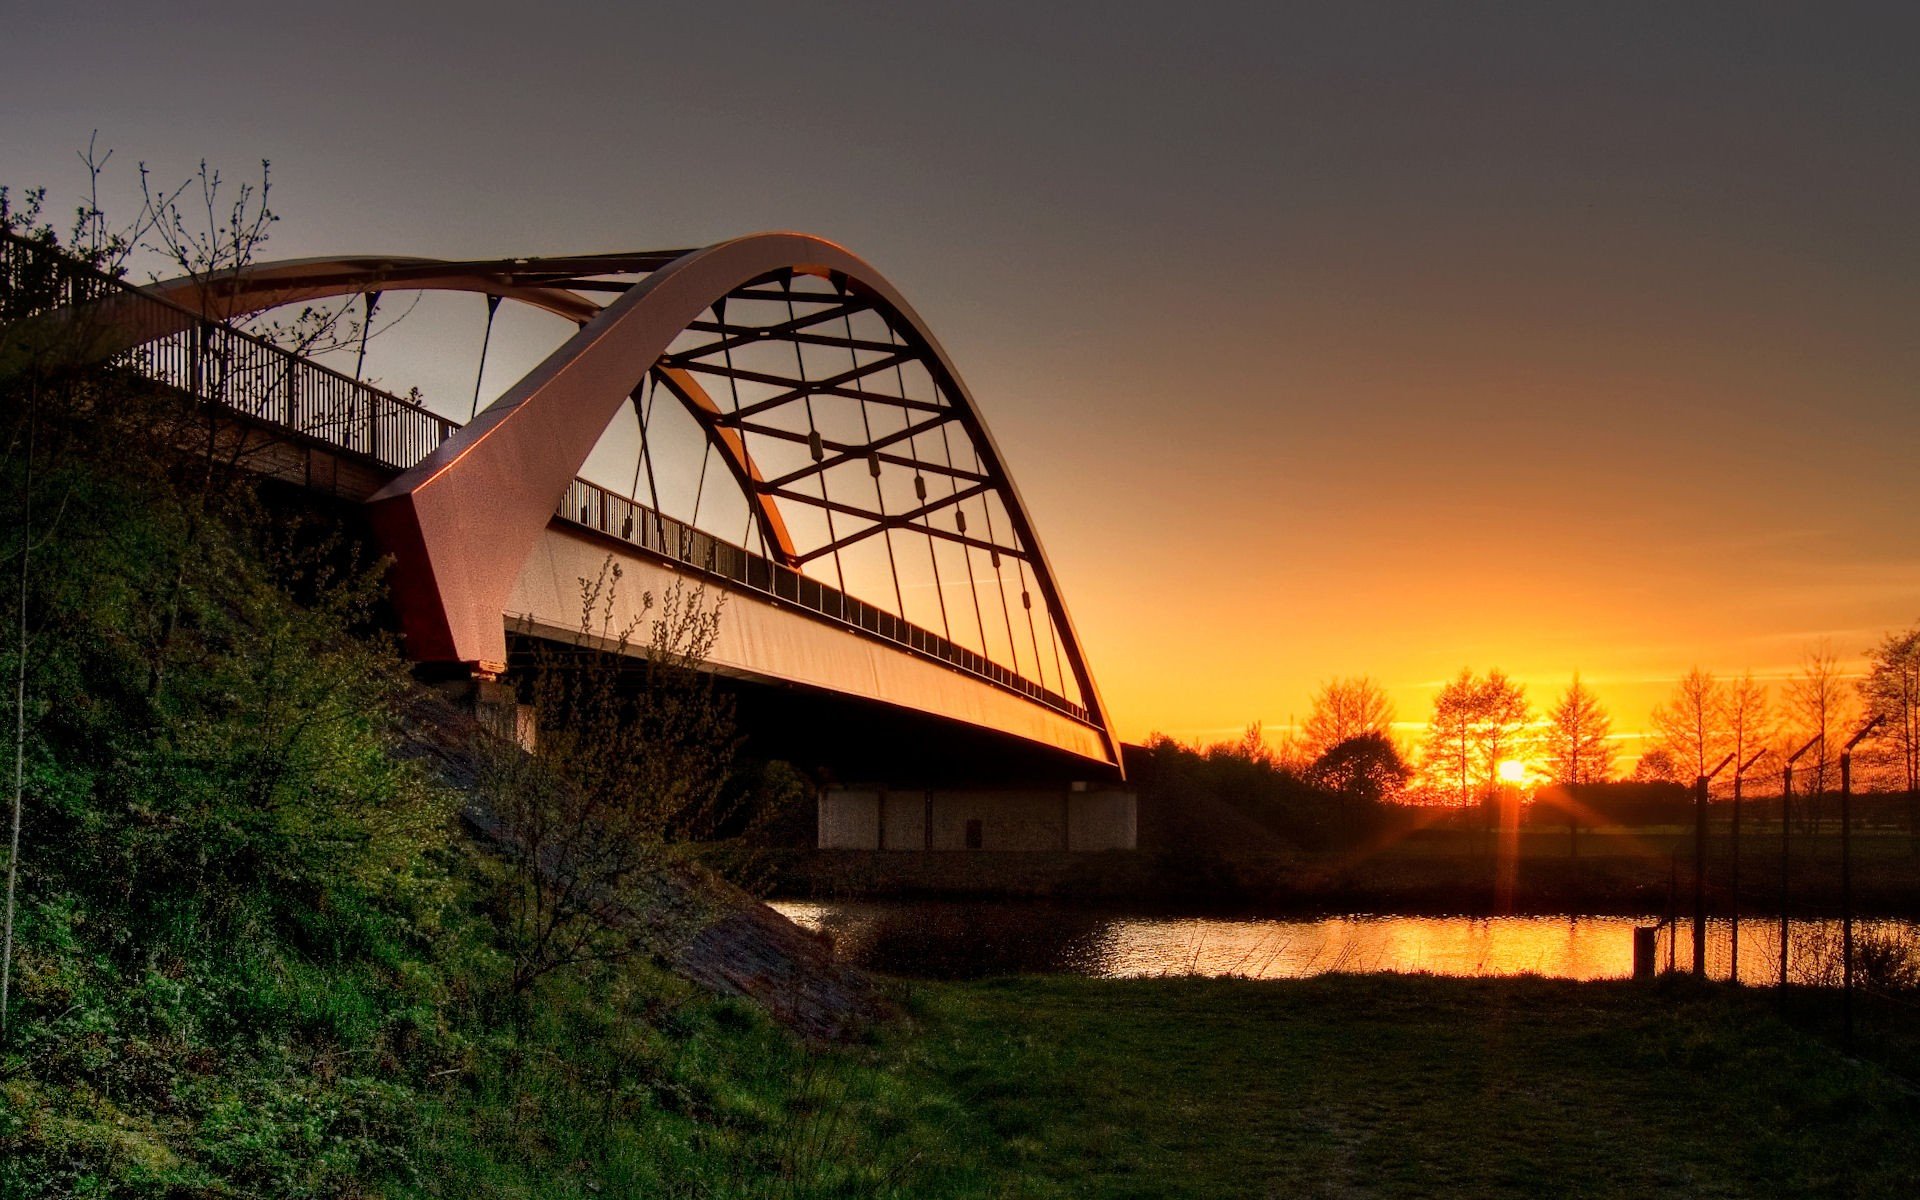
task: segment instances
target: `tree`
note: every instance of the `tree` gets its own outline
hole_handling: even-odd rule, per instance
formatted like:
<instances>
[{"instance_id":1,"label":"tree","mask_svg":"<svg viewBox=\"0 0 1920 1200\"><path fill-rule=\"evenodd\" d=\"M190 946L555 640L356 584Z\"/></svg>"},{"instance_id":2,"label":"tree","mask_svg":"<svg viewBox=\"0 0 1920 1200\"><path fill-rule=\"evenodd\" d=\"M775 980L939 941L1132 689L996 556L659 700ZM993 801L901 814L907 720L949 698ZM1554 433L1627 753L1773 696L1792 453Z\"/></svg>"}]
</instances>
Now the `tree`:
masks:
<instances>
[{"instance_id":1,"label":"tree","mask_svg":"<svg viewBox=\"0 0 1920 1200\"><path fill-rule=\"evenodd\" d=\"M1524 747L1525 730L1531 719L1531 708L1526 698L1524 686L1511 680L1500 670L1494 668L1478 686L1478 718L1475 737L1486 796L1491 801L1495 793L1501 763L1520 754Z\"/></svg>"},{"instance_id":2,"label":"tree","mask_svg":"<svg viewBox=\"0 0 1920 1200\"><path fill-rule=\"evenodd\" d=\"M1266 767L1274 767L1280 759L1268 742L1261 722L1256 721L1249 724L1243 732L1237 744L1237 754L1251 763Z\"/></svg>"},{"instance_id":3,"label":"tree","mask_svg":"<svg viewBox=\"0 0 1920 1200\"><path fill-rule=\"evenodd\" d=\"M1452 791L1455 803L1464 807L1469 801L1474 760L1474 735L1479 718L1481 698L1479 685L1470 669L1463 668L1459 676L1443 685L1434 702L1434 710L1428 725L1423 764L1434 787Z\"/></svg>"},{"instance_id":4,"label":"tree","mask_svg":"<svg viewBox=\"0 0 1920 1200\"><path fill-rule=\"evenodd\" d=\"M1576 673L1569 687L1549 713L1546 742L1549 769L1556 783L1572 786L1606 781L1612 773L1615 752L1611 743L1611 719L1591 690L1584 686Z\"/></svg>"},{"instance_id":5,"label":"tree","mask_svg":"<svg viewBox=\"0 0 1920 1200\"><path fill-rule=\"evenodd\" d=\"M1425 754L1426 770L1444 780L1460 805L1469 803L1478 784L1483 799L1490 801L1495 794L1500 763L1518 753L1531 710L1523 688L1496 668L1482 680L1467 669L1443 686L1435 701L1435 711L1429 723Z\"/></svg>"},{"instance_id":6,"label":"tree","mask_svg":"<svg viewBox=\"0 0 1920 1200\"><path fill-rule=\"evenodd\" d=\"M1733 768L1737 771L1771 740L1771 705L1767 689L1748 670L1738 679L1725 685L1723 710L1725 749L1733 754Z\"/></svg>"},{"instance_id":7,"label":"tree","mask_svg":"<svg viewBox=\"0 0 1920 1200\"><path fill-rule=\"evenodd\" d=\"M652 946L661 932L639 919L659 906L650 888L663 870L671 844L706 840L731 816L726 786L737 748L731 703L700 665L708 658L719 629L720 608L683 584L641 598L642 617L621 628L614 621L621 570L609 557L595 580L581 579L582 621L573 646L542 647L524 684L541 723L535 751L525 753L512 738L493 738L483 787L492 834L504 851L503 901L514 959L511 987L518 993L553 971L576 965L618 961Z\"/></svg>"},{"instance_id":8,"label":"tree","mask_svg":"<svg viewBox=\"0 0 1920 1200\"><path fill-rule=\"evenodd\" d=\"M1898 765L1897 774L1907 798L1909 831L1916 851L1920 851L1920 624L1907 630L1888 634L1868 655L1869 671L1859 690L1869 715L1882 718L1882 736L1892 749Z\"/></svg>"},{"instance_id":9,"label":"tree","mask_svg":"<svg viewBox=\"0 0 1920 1200\"><path fill-rule=\"evenodd\" d=\"M1335 678L1324 684L1313 699L1311 710L1302 730L1304 752L1310 760L1318 760L1343 742L1370 735L1391 739L1395 708L1381 687L1368 676Z\"/></svg>"},{"instance_id":10,"label":"tree","mask_svg":"<svg viewBox=\"0 0 1920 1200\"><path fill-rule=\"evenodd\" d=\"M18 473L17 511L8 522L13 539L4 557L13 560L17 587L9 589L17 606L10 627L13 659L13 763L0 946L0 1034L9 1024L16 907L26 787L25 766L31 717L28 683L35 636L30 605L36 552L56 538L74 484L62 469L74 446L74 413L94 405L98 376L74 373L69 366L100 332L84 316L62 325L7 339L0 408L5 417L0 465ZM99 173L104 161L91 145L82 157L92 181L87 200L79 205L64 248L54 227L43 218L45 189L29 190L17 205L6 187L0 187L0 232L78 260L92 270L117 278L132 244L126 235L109 231L97 202ZM72 303L70 281L35 267L29 259L14 270L10 255L5 279L0 279L0 330L12 334L49 309Z\"/></svg>"},{"instance_id":11,"label":"tree","mask_svg":"<svg viewBox=\"0 0 1920 1200\"><path fill-rule=\"evenodd\" d=\"M1654 709L1652 716L1660 746L1668 752L1677 768L1690 780L1705 775L1723 754L1726 740L1724 725L1726 703L1725 690L1712 674L1696 666L1680 679L1670 700Z\"/></svg>"},{"instance_id":12,"label":"tree","mask_svg":"<svg viewBox=\"0 0 1920 1200\"><path fill-rule=\"evenodd\" d=\"M363 353L372 331L370 306L356 319L349 304L304 306L288 320L269 315L250 319L238 303L249 272L254 269L279 217L271 207L271 163L262 159L258 184L245 180L230 188L220 172L201 160L195 175L170 188L157 187L146 163L138 164L143 206L128 241L156 256L164 269L188 281L201 298L201 308L217 321L245 326L247 332L299 357L311 357L357 341ZM216 336L195 347L201 403L174 408L170 428L153 431L157 443L197 449L195 488L175 557L174 581L150 638L153 643L148 692L157 697L164 685L180 617L187 577L202 549L202 533L223 502L231 498L243 467L280 443L287 436L234 425L229 408L243 408L248 382L276 391L293 369L292 359L237 353L235 340ZM343 425L355 419L350 399L346 411L317 414L313 419L319 427Z\"/></svg>"},{"instance_id":13,"label":"tree","mask_svg":"<svg viewBox=\"0 0 1920 1200\"><path fill-rule=\"evenodd\" d=\"M1813 740L1813 746L1799 762L1807 780L1806 821L1816 833L1820 823L1820 798L1825 792L1836 766L1840 742L1844 739L1851 708L1840 667L1829 642L1824 640L1807 649L1800 671L1787 683L1788 718L1799 741Z\"/></svg>"},{"instance_id":14,"label":"tree","mask_svg":"<svg viewBox=\"0 0 1920 1200\"><path fill-rule=\"evenodd\" d=\"M1612 773L1614 751L1611 741L1611 720L1592 692L1582 684L1576 672L1569 687L1547 716L1546 745L1549 768L1556 783L1562 786L1561 798L1568 824L1570 855L1577 856L1577 833L1580 812L1571 790L1580 785L1605 781Z\"/></svg>"},{"instance_id":15,"label":"tree","mask_svg":"<svg viewBox=\"0 0 1920 1200\"><path fill-rule=\"evenodd\" d=\"M1374 731L1347 739L1332 747L1309 767L1308 778L1311 783L1342 798L1350 817L1362 807L1376 805L1396 798L1412 773L1391 739Z\"/></svg>"},{"instance_id":16,"label":"tree","mask_svg":"<svg viewBox=\"0 0 1920 1200\"><path fill-rule=\"evenodd\" d=\"M1637 783L1683 783L1682 768L1670 751L1662 747L1655 747L1644 753L1637 761L1631 779Z\"/></svg>"}]
</instances>

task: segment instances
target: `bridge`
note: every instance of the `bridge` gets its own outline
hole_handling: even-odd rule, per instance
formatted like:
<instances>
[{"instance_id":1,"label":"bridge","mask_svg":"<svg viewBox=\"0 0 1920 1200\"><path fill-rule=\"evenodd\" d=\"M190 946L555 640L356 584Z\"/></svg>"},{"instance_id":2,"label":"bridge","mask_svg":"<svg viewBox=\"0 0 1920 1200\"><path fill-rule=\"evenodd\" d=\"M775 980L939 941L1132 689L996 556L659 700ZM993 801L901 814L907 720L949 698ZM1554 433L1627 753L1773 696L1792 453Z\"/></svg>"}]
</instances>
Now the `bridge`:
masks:
<instances>
[{"instance_id":1,"label":"bridge","mask_svg":"<svg viewBox=\"0 0 1920 1200\"><path fill-rule=\"evenodd\" d=\"M19 295L31 285L56 300L29 324L40 330L85 325L88 354L215 407L270 450L265 471L360 503L392 564L390 582L406 653L426 670L490 681L507 668L510 633L571 639L580 631L580 584L612 556L624 575L614 624L641 616L640 597L688 580L727 597L710 669L763 690L769 720L872 742L880 781L822 798L823 844L1026 846L1131 844L1131 803L1115 808L1120 747L1035 528L962 376L925 322L881 275L843 247L810 235L770 232L697 249L485 261L352 257L293 260L136 287L11 234L0 248L0 272ZM478 377L497 310L506 303L565 318L576 332L483 408L477 387L466 421L281 348L241 326L276 310L346 297L366 313L395 293L453 291L486 298ZM918 756L973 763L972 775L933 791L912 765ZM607 483L608 448L632 461L625 490Z\"/></svg>"}]
</instances>

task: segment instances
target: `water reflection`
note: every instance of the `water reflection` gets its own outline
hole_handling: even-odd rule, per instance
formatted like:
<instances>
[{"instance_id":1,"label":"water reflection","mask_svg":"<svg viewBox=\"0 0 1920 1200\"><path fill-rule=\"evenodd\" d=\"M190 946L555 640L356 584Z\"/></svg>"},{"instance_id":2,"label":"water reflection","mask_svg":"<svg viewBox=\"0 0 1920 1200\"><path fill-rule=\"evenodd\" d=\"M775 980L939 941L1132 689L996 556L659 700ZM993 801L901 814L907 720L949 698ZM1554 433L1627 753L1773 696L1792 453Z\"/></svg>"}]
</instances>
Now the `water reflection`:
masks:
<instances>
[{"instance_id":1,"label":"water reflection","mask_svg":"<svg viewBox=\"0 0 1920 1200\"><path fill-rule=\"evenodd\" d=\"M1530 974L1583 980L1626 977L1632 970L1631 930L1654 919L1612 916L1534 916L1493 918L1414 916L1338 916L1307 918L1206 918L1131 915L1052 904L901 901L778 901L772 906L803 926L829 934L839 958L880 972L930 978L968 978L1007 973L1070 973L1106 977L1189 975L1294 978L1329 972L1394 971L1483 976ZM1837 952L1838 922L1794 922L1790 958L1797 982L1826 981ZM1742 919L1739 932L1739 967L1742 980L1761 985L1778 979L1779 923ZM1707 972L1715 978L1726 978L1732 954L1731 924L1716 920L1708 926ZM1658 966L1691 969L1691 930L1683 920L1677 941L1661 930ZM1856 925L1863 937L1889 937L1920 944L1914 921L1864 921Z\"/></svg>"}]
</instances>

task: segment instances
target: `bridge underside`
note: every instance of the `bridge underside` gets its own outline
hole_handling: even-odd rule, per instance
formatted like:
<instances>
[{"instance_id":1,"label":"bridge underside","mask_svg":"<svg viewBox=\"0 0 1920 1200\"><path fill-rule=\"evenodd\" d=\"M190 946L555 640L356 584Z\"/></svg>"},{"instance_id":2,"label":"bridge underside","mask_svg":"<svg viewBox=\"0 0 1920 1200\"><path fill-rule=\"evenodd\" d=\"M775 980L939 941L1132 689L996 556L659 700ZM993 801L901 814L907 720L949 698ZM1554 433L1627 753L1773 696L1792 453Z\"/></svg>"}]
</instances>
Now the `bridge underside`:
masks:
<instances>
[{"instance_id":1,"label":"bridge underside","mask_svg":"<svg viewBox=\"0 0 1920 1200\"><path fill-rule=\"evenodd\" d=\"M1082 782L1098 785L1113 781L1114 772L1105 765L1018 737L920 711L803 685L739 675L718 675L717 690L734 704L744 752L750 759L786 761L814 780L829 784L940 788L1005 786L1010 779L1037 786L1065 786ZM510 668L520 672L532 663L537 637L516 633L509 635Z\"/></svg>"}]
</instances>

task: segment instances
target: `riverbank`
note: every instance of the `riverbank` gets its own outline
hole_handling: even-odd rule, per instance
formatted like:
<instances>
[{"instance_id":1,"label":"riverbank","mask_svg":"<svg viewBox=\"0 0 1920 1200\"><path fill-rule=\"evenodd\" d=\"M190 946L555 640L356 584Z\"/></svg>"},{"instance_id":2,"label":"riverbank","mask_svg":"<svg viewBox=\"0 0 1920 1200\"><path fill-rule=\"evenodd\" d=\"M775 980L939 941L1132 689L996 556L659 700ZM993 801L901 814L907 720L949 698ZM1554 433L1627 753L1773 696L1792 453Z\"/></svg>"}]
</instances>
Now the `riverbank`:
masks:
<instances>
[{"instance_id":1,"label":"riverbank","mask_svg":"<svg viewBox=\"0 0 1920 1200\"><path fill-rule=\"evenodd\" d=\"M1664 828L1585 832L1574 855L1564 832L1528 831L1519 836L1510 893L1502 886L1499 858L1478 833L1433 829L1346 851L1205 854L1149 850L1093 854L780 850L769 854L776 896L793 899L968 898L1044 899L1111 904L1149 903L1183 911L1225 914L1358 912L1461 915L1582 913L1636 915L1664 913L1676 891L1683 911L1691 904L1693 851L1689 832ZM1905 834L1874 832L1854 838L1854 899L1859 913L1894 917L1920 915L1920 862ZM1837 912L1841 897L1840 840L1831 832L1793 839L1788 893L1794 916L1821 916ZM1777 913L1782 898L1778 830L1747 833L1741 839L1739 899L1743 912ZM1709 894L1716 913L1731 908L1734 859L1730 837L1718 829L1709 838Z\"/></svg>"}]
</instances>

